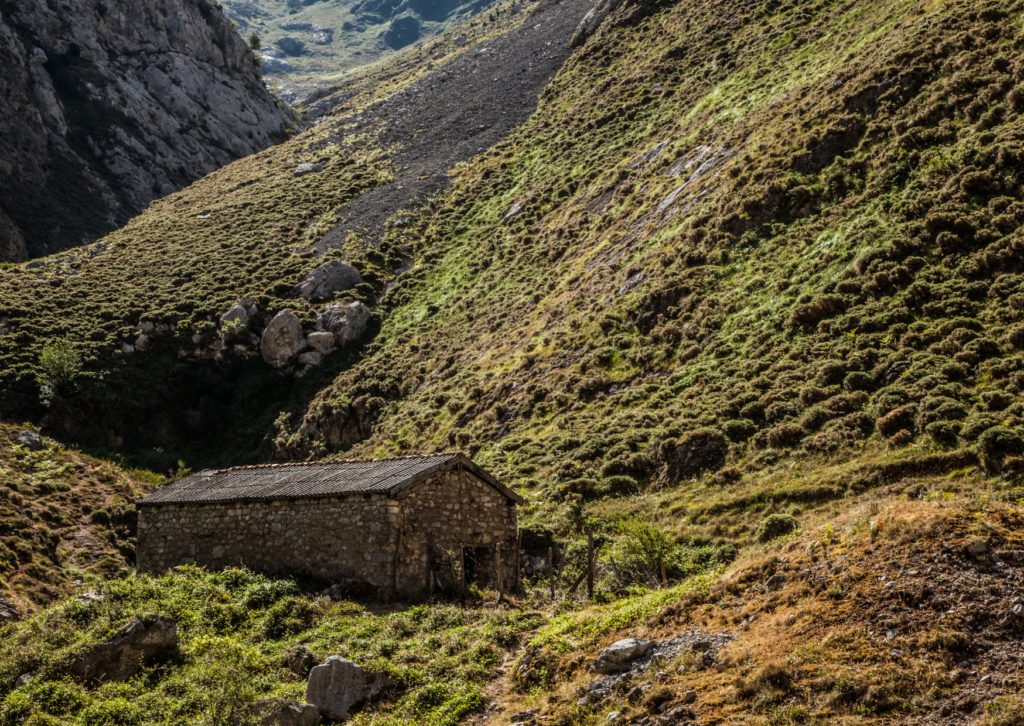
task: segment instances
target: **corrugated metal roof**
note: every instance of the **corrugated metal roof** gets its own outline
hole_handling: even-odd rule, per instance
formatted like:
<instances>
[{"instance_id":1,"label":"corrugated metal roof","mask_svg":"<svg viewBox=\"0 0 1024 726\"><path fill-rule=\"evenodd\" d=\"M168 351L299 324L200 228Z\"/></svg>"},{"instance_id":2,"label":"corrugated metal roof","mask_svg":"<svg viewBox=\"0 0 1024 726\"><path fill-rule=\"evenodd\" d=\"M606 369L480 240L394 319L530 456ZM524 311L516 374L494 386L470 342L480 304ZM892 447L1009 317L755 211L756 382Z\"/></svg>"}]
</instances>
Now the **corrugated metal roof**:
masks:
<instances>
[{"instance_id":1,"label":"corrugated metal roof","mask_svg":"<svg viewBox=\"0 0 1024 726\"><path fill-rule=\"evenodd\" d=\"M457 452L433 455L371 460L356 460L251 466L200 472L169 486L142 500L141 504L204 503L320 497L335 494L392 492L406 484L462 462L477 471L474 465ZM518 500L517 496L487 476L491 483Z\"/></svg>"}]
</instances>

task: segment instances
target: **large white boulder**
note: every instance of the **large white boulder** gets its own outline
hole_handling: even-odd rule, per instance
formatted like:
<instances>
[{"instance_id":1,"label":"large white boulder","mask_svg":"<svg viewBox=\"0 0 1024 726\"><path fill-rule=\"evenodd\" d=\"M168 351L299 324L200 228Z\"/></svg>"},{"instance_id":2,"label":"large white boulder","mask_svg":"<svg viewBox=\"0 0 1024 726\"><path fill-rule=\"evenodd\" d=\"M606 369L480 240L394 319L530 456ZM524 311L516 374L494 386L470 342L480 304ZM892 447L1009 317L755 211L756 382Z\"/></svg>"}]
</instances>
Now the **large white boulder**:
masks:
<instances>
[{"instance_id":1,"label":"large white boulder","mask_svg":"<svg viewBox=\"0 0 1024 726\"><path fill-rule=\"evenodd\" d=\"M359 301L352 303L336 303L327 306L324 312L318 315L319 326L322 330L333 334L338 348L349 342L358 339L364 332L371 317L371 313L368 307Z\"/></svg>"},{"instance_id":2,"label":"large white boulder","mask_svg":"<svg viewBox=\"0 0 1024 726\"><path fill-rule=\"evenodd\" d=\"M288 365L290 359L297 355L304 347L304 342L300 321L290 310L283 310L274 317L263 334L261 342L261 353L265 362L276 368L282 368Z\"/></svg>"},{"instance_id":3,"label":"large white boulder","mask_svg":"<svg viewBox=\"0 0 1024 726\"><path fill-rule=\"evenodd\" d=\"M305 299L326 298L336 293L348 290L363 282L362 277L356 269L344 261L334 259L321 265L306 275L293 290L294 294Z\"/></svg>"},{"instance_id":4,"label":"large white boulder","mask_svg":"<svg viewBox=\"0 0 1024 726\"><path fill-rule=\"evenodd\" d=\"M350 709L364 699L367 694L366 676L361 666L340 656L329 656L323 664L312 668L307 683L306 702L317 707L321 715L333 721L341 721L348 718Z\"/></svg>"}]
</instances>

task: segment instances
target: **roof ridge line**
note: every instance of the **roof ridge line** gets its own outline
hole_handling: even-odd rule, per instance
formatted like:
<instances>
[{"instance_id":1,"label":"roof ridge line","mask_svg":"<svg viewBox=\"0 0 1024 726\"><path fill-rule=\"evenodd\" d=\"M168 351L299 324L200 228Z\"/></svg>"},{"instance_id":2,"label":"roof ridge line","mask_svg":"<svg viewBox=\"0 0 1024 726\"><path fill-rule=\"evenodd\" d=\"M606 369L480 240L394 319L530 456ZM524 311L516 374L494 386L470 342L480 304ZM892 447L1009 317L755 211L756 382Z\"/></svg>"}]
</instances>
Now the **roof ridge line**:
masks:
<instances>
[{"instance_id":1,"label":"roof ridge line","mask_svg":"<svg viewBox=\"0 0 1024 726\"><path fill-rule=\"evenodd\" d=\"M321 460L298 462L287 462L268 464L245 465L204 471L211 476L233 471L243 471L263 469L271 469L301 466L310 466L319 465L326 466L338 464L371 463L378 463L418 459L441 458L448 458L463 454L459 451L433 453L431 454L396 456L398 457Z\"/></svg>"}]
</instances>

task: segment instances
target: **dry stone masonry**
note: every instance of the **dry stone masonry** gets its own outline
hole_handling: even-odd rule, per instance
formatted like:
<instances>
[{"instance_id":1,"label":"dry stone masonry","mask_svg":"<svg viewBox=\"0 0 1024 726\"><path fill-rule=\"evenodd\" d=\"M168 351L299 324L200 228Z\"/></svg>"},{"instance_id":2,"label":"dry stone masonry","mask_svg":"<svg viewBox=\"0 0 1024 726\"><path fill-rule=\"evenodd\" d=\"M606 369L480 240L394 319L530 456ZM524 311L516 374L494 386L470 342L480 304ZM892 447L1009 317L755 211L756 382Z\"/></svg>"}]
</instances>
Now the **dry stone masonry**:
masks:
<instances>
[{"instance_id":1,"label":"dry stone masonry","mask_svg":"<svg viewBox=\"0 0 1024 726\"><path fill-rule=\"evenodd\" d=\"M513 582L517 530L516 505L523 501L460 453L383 460L259 466L196 474L140 502L137 566L141 572L159 573L179 565L197 564L212 568L243 566L269 573L311 576L334 583L367 585L380 591L415 596L439 587L449 590L455 585L451 554L464 544L467 554L467 576L492 587L498 578L497 545L501 544L504 583Z\"/></svg>"}]
</instances>

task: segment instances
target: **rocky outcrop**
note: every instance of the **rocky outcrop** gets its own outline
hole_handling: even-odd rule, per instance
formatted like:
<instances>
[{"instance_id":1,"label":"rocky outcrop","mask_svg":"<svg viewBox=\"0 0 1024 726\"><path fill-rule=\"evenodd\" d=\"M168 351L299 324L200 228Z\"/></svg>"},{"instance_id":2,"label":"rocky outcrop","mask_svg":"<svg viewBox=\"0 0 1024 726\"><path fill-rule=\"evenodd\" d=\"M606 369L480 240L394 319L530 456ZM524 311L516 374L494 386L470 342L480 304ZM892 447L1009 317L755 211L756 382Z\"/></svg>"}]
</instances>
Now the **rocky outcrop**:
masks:
<instances>
[{"instance_id":1,"label":"rocky outcrop","mask_svg":"<svg viewBox=\"0 0 1024 726\"><path fill-rule=\"evenodd\" d=\"M94 240L159 198L175 191L231 161L270 146L291 125L291 114L262 86L259 63L218 6L209 0L157 0L141 3L130 0L65 0L59 4L39 0L0 1L0 142L0 261L43 255Z\"/></svg>"},{"instance_id":2,"label":"rocky outcrop","mask_svg":"<svg viewBox=\"0 0 1024 726\"><path fill-rule=\"evenodd\" d=\"M92 685L115 681L125 681L139 672L144 661L164 649L177 645L177 623L167 616L148 615L129 622L108 640L93 646L75 659L68 667L69 673L79 681Z\"/></svg>"}]
</instances>

